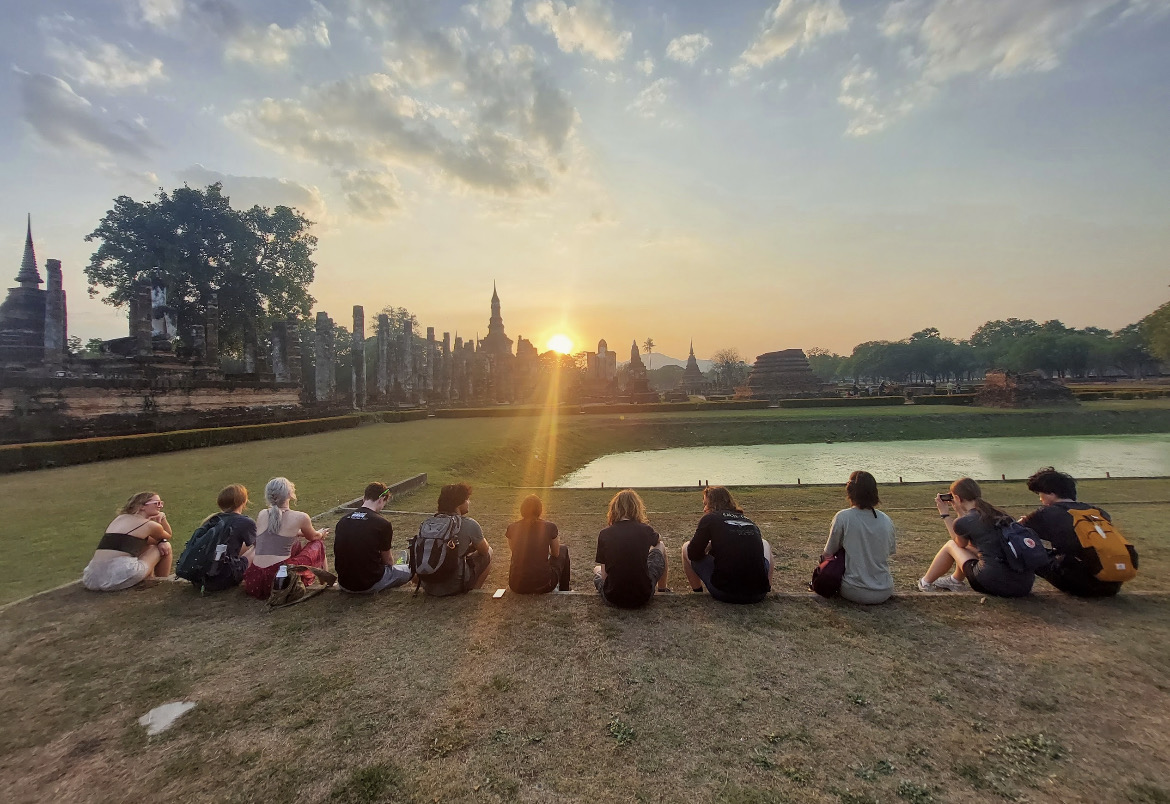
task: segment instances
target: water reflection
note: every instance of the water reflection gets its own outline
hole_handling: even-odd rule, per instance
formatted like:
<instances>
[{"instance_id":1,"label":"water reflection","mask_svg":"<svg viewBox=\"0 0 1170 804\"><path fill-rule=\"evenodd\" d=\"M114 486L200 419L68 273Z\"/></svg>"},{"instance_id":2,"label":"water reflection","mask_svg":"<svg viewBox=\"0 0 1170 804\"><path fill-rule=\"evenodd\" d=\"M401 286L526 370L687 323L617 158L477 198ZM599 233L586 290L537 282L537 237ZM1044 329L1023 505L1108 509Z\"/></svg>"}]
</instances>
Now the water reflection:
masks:
<instances>
[{"instance_id":1,"label":"water reflection","mask_svg":"<svg viewBox=\"0 0 1170 804\"><path fill-rule=\"evenodd\" d=\"M853 469L867 469L881 482L949 480L966 475L977 479L1024 478L1042 466L1052 465L1079 478L1162 476L1170 475L1170 434L1147 435L946 439L891 442L862 442L678 448L606 455L558 480L557 486L576 488L607 486L684 486L701 484L752 485L797 483L843 483Z\"/></svg>"}]
</instances>

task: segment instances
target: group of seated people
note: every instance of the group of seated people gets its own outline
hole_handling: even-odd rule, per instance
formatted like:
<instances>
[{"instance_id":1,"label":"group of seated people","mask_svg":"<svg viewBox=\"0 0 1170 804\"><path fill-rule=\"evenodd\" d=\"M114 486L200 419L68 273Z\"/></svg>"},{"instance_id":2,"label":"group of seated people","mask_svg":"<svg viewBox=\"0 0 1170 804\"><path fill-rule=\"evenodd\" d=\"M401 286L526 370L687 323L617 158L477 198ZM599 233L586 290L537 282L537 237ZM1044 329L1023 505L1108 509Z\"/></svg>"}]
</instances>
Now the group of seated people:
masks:
<instances>
[{"instance_id":1,"label":"group of seated people","mask_svg":"<svg viewBox=\"0 0 1170 804\"><path fill-rule=\"evenodd\" d=\"M978 482L961 477L934 499L948 538L916 586L923 592L972 590L984 594L1015 598L1029 594L1037 574L1064 592L1086 598L1116 595L1122 582L1101 579L1100 564L1093 565L1074 529L1074 511L1087 511L1111 521L1101 508L1076 501L1076 480L1048 466L1027 479L1027 488L1038 495L1042 506L1018 520L1048 545L1048 562L1034 571L1015 569L1006 557L1001 529L1010 516L982 498ZM426 520L411 543L411 555L393 550L393 524L381 514L392 496L388 486L375 481L366 487L361 505L334 526L335 571L340 589L351 594L371 594L413 582L432 596L452 596L483 586L494 555L477 520L468 516L472 488L463 482L442 487L434 515ZM248 502L247 489L235 483L218 494L219 513L207 518L189 541L176 571L205 591L218 591L242 584L247 594L265 600L290 567L328 569L324 541L330 529L317 530L308 515L290 508L297 498L293 483L279 476L265 485L266 508L253 520L243 514ZM692 538L681 546L680 561L690 589L727 603L757 603L772 591L773 548L724 487L703 488L704 510ZM669 592L667 547L648 519L644 502L634 490L619 491L609 502L606 527L598 534L592 582L605 603L624 608L643 607L658 593ZM895 593L889 561L897 546L894 522L881 510L877 482L869 472L855 471L844 488L850 506L833 516L824 555L844 554L839 596L860 604L881 604ZM166 578L172 570L171 528L158 493L144 492L132 496L108 527L81 579L85 588L101 591L126 589L151 578ZM555 523L542 519L543 503L532 494L520 503L520 517L504 533L510 548L509 587L521 595L570 590L570 559ZM201 563L197 578L182 569L199 563L187 555L205 544L215 552ZM300 569L305 584L313 583L313 572ZM1127 545L1135 569L1137 554Z\"/></svg>"}]
</instances>

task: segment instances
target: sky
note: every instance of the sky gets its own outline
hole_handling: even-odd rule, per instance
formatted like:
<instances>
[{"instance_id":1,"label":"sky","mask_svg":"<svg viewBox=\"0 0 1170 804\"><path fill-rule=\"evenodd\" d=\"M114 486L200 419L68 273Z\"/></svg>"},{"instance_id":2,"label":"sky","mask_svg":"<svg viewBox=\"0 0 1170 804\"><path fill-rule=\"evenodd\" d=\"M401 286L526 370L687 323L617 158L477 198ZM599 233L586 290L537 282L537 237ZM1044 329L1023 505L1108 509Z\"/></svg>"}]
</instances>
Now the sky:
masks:
<instances>
[{"instance_id":1,"label":"sky","mask_svg":"<svg viewBox=\"0 0 1170 804\"><path fill-rule=\"evenodd\" d=\"M62 259L73 335L109 338L126 334L125 313L88 298L83 270L96 246L84 240L120 194L145 201L160 188L221 182L236 207L290 205L316 222L316 307L348 327L352 306L404 306L439 333L485 336L494 281L509 337L525 336L543 350L553 334L566 333L581 350L604 338L620 354L652 337L656 352L685 357L691 341L699 358L732 347L749 361L766 350L820 347L847 354L860 341L903 338L930 325L961 339L987 320L1015 317L1117 329L1141 319L1170 296L1170 0L805 0L648 3L605 0L42 0L7 3L0 44L8 68L0 85L0 157L7 190L0 195L0 252L16 277L29 213L39 260Z\"/></svg>"}]
</instances>

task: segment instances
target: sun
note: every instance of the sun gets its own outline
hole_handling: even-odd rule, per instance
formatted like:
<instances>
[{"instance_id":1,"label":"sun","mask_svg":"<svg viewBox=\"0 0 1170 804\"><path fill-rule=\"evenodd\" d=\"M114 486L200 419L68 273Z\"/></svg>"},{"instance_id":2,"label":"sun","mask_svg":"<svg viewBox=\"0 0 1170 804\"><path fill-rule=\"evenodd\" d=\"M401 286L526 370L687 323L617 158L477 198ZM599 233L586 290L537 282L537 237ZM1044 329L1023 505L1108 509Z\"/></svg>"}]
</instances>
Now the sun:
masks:
<instances>
[{"instance_id":1,"label":"sun","mask_svg":"<svg viewBox=\"0 0 1170 804\"><path fill-rule=\"evenodd\" d=\"M570 338L563 334L556 334L548 339L546 346L549 349L562 354L567 354L571 353L573 344Z\"/></svg>"}]
</instances>

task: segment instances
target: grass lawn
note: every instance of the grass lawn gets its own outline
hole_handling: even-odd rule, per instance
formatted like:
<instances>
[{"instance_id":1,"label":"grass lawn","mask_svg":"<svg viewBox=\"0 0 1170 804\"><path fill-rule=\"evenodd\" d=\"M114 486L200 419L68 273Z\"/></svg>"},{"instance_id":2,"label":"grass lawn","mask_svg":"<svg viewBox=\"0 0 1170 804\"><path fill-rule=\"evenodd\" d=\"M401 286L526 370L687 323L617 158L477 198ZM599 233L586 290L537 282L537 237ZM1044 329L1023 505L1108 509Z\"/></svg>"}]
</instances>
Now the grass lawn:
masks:
<instances>
[{"instance_id":1,"label":"grass lawn","mask_svg":"<svg viewBox=\"0 0 1170 804\"><path fill-rule=\"evenodd\" d=\"M1048 592L1017 602L911 589L945 535L931 504L933 486L882 487L884 506L899 527L896 600L873 609L791 593L748 608L724 605L685 591L676 552L700 516L698 492L647 492L651 519L670 547L673 593L634 613L607 609L594 594L431 599L399 590L357 600L333 593L275 613L237 591L201 599L184 583L100 596L72 586L8 608L0 622L0 801L119 800L418 802L698 801L727 802L1170 802L1170 652L1170 556L1164 524L1170 513L1165 480L1085 481L1081 497L1104 504L1141 552L1141 573L1116 600L1080 601ZM799 593L843 496L838 488L738 490L739 501L775 545L777 592ZM592 552L609 491L548 491L545 506L571 550L575 588L588 591ZM472 496L472 512L497 550L488 587L506 584L508 552L501 535L523 491L485 485ZM181 698L199 704L170 731L150 739L135 720L153 706ZM986 483L986 498L1021 513L1034 502L1019 483ZM433 501L433 487L398 500L399 510L425 512ZM308 493L322 482L306 460L296 475ZM392 514L400 539L418 524L418 514Z\"/></svg>"}]
</instances>

